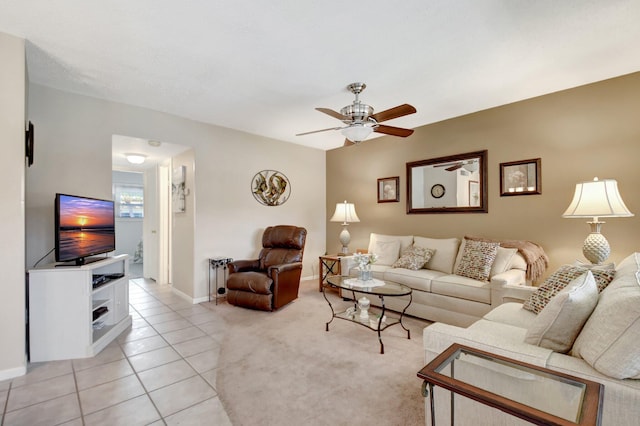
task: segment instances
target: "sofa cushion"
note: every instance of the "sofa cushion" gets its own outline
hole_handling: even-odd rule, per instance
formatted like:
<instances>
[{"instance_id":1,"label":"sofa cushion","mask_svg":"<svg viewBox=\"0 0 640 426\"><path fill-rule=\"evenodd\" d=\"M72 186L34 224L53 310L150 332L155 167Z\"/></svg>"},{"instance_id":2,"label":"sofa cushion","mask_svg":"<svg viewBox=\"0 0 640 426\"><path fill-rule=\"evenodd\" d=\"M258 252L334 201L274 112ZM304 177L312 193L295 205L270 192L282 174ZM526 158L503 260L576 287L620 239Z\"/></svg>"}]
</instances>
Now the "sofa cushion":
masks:
<instances>
[{"instance_id":1,"label":"sofa cushion","mask_svg":"<svg viewBox=\"0 0 640 426\"><path fill-rule=\"evenodd\" d=\"M461 259L455 271L456 274L470 278L485 281L489 279L491 268L495 260L498 248L500 244L496 242L469 240L465 239L465 243Z\"/></svg>"},{"instance_id":2,"label":"sofa cushion","mask_svg":"<svg viewBox=\"0 0 640 426\"><path fill-rule=\"evenodd\" d=\"M436 250L417 246L411 246L402 252L400 258L391 266L394 268L402 268L414 270L421 269L430 259Z\"/></svg>"},{"instance_id":3,"label":"sofa cushion","mask_svg":"<svg viewBox=\"0 0 640 426\"><path fill-rule=\"evenodd\" d=\"M376 263L380 265L391 265L397 261L399 257L400 249L400 240L394 240L386 241L378 240L374 245L373 250L368 251L370 254L374 254L377 256Z\"/></svg>"},{"instance_id":4,"label":"sofa cushion","mask_svg":"<svg viewBox=\"0 0 640 426\"><path fill-rule=\"evenodd\" d=\"M596 370L608 376L619 379L633 378L640 379L640 271L639 253L634 253L632 258L625 259L620 265L617 270L616 278L601 294L597 305L578 337L572 350L572 355L581 357Z\"/></svg>"},{"instance_id":5,"label":"sofa cushion","mask_svg":"<svg viewBox=\"0 0 640 426\"><path fill-rule=\"evenodd\" d=\"M598 290L592 273L588 271L569 283L565 288L552 298L542 311L538 314L529 327L524 342L551 349L556 352L565 353L571 349L576 338L598 302Z\"/></svg>"},{"instance_id":6,"label":"sofa cushion","mask_svg":"<svg viewBox=\"0 0 640 426\"><path fill-rule=\"evenodd\" d=\"M403 236L387 235L381 234L371 233L369 242L368 251L370 253L376 253L375 249L377 241L386 241L384 242L393 241L400 241L400 251L402 251L409 247L413 244L413 235Z\"/></svg>"},{"instance_id":7,"label":"sofa cushion","mask_svg":"<svg viewBox=\"0 0 640 426\"><path fill-rule=\"evenodd\" d=\"M414 245L417 246L436 250L430 260L425 264L424 268L439 271L448 274L453 273L453 267L460 244L460 240L456 238L440 239L429 238L416 236L414 239Z\"/></svg>"},{"instance_id":8,"label":"sofa cushion","mask_svg":"<svg viewBox=\"0 0 640 426\"><path fill-rule=\"evenodd\" d=\"M555 272L540 286L536 292L532 293L528 300L523 304L523 308L539 314L549 301L553 297L565 288L569 282L588 271L589 269L583 267L570 265L563 265ZM616 270L605 270L591 269L592 273L595 279L599 292L606 288L615 276Z\"/></svg>"},{"instance_id":9,"label":"sofa cushion","mask_svg":"<svg viewBox=\"0 0 640 426\"><path fill-rule=\"evenodd\" d=\"M424 269L420 269L415 271L413 270L402 268L387 268L383 276L384 280L403 284L408 286L415 290L430 292L431 290L431 281L447 274L442 273L442 272Z\"/></svg>"},{"instance_id":10,"label":"sofa cushion","mask_svg":"<svg viewBox=\"0 0 640 426\"><path fill-rule=\"evenodd\" d=\"M431 281L431 293L479 302L483 303L490 304L490 283L456 275L445 275Z\"/></svg>"}]
</instances>

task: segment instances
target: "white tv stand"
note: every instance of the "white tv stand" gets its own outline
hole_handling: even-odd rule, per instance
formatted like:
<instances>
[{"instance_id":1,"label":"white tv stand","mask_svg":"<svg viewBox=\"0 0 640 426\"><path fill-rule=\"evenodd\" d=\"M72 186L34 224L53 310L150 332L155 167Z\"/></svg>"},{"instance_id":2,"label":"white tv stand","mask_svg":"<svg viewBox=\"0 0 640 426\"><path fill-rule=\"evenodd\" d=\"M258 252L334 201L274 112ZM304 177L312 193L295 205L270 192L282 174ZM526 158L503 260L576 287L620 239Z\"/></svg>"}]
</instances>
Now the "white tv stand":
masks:
<instances>
[{"instance_id":1,"label":"white tv stand","mask_svg":"<svg viewBox=\"0 0 640 426\"><path fill-rule=\"evenodd\" d=\"M54 263L29 271L29 329L30 361L35 362L90 357L97 354L123 331L131 325L132 321L129 311L128 289L129 283L129 256L125 254L116 256L79 266L56 267ZM93 276L106 276L106 280L93 288Z\"/></svg>"}]
</instances>

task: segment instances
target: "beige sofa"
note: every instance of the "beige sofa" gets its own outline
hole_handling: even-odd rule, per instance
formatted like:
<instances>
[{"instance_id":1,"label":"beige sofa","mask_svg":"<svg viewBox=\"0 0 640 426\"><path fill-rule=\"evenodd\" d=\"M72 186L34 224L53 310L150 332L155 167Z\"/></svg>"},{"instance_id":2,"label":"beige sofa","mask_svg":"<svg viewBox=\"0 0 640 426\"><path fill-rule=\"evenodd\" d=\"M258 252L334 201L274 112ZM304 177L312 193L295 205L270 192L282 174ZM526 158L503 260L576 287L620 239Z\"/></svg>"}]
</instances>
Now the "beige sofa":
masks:
<instances>
[{"instance_id":1,"label":"beige sofa","mask_svg":"<svg viewBox=\"0 0 640 426\"><path fill-rule=\"evenodd\" d=\"M379 255L379 260L371 266L372 277L404 284L413 289L412 302L406 313L424 319L465 327L480 319L492 309L505 301L525 299L535 288L526 283L527 263L516 249L499 248L488 280L483 281L454 274L460 261L467 239L452 238L440 239L408 235L404 236L386 235L371 233L367 252ZM406 249L415 246L436 250L423 268L416 270L401 268L393 268L393 264ZM356 277L360 274L353 256L344 256L341 261L342 274ZM385 307L401 312L407 304L407 298L385 298ZM380 302L374 298L371 303L375 305Z\"/></svg>"},{"instance_id":2,"label":"beige sofa","mask_svg":"<svg viewBox=\"0 0 640 426\"><path fill-rule=\"evenodd\" d=\"M506 303L497 307L467 328L463 328L441 323L436 323L424 328L423 339L426 364L455 342L600 383L604 385L602 426L640 425L640 337L640 253L634 253L623 260L618 266L613 280L599 295L595 295L595 307L584 324L573 344L569 342L570 351L565 354L524 342L528 330L533 327L536 314L524 309L522 303ZM456 425L478 424L476 419L483 419L482 425L507 425L522 424L518 420L475 403L464 402L460 397L461 406L456 411ZM436 388L436 409L437 423L448 422L448 392ZM554 402L559 411L567 406L566 395L556 394L553 389L539 385L539 394ZM506 376L501 379L512 385L517 393L519 378ZM430 418L429 398L425 398L426 418Z\"/></svg>"}]
</instances>

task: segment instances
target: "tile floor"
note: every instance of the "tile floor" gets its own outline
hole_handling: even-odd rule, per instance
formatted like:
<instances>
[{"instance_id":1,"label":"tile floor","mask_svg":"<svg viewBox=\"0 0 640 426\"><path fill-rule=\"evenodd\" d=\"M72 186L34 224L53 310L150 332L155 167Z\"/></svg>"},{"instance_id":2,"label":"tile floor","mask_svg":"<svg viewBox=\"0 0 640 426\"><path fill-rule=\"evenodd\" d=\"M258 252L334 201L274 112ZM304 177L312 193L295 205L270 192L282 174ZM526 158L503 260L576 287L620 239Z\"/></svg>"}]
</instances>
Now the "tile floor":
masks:
<instances>
[{"instance_id":1,"label":"tile floor","mask_svg":"<svg viewBox=\"0 0 640 426\"><path fill-rule=\"evenodd\" d=\"M137 278L130 280L130 312L133 318L133 325L96 356L91 358L30 364L26 375L0 383L0 425L128 425L164 425L191 424L232 425L217 395L216 387L216 371L223 327L211 305L207 303L192 305L172 293L169 287L159 286L149 279Z\"/></svg>"}]
</instances>

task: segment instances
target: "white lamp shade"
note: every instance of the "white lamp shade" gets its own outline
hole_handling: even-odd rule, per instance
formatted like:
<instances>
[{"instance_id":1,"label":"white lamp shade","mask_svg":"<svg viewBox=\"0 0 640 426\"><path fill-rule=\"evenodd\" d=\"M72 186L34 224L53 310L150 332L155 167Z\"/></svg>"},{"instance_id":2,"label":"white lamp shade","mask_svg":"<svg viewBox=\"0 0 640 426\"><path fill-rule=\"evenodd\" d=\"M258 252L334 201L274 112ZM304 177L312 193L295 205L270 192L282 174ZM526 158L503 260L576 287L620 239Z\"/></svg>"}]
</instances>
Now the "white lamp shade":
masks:
<instances>
[{"instance_id":1,"label":"white lamp shade","mask_svg":"<svg viewBox=\"0 0 640 426\"><path fill-rule=\"evenodd\" d=\"M341 133L349 140L353 142L359 142L365 140L373 131L373 127L368 125L360 124L354 124L342 129Z\"/></svg>"},{"instance_id":2,"label":"white lamp shade","mask_svg":"<svg viewBox=\"0 0 640 426\"><path fill-rule=\"evenodd\" d=\"M577 184L572 202L562 216L566 218L629 217L634 215L628 209L624 203L619 193L616 180L610 179L599 180L596 178L592 181L582 182Z\"/></svg>"},{"instance_id":3,"label":"white lamp shade","mask_svg":"<svg viewBox=\"0 0 640 426\"><path fill-rule=\"evenodd\" d=\"M356 213L355 208L353 203L347 203L346 200L342 203L337 203L335 211L333 215L330 219L331 222L336 222L351 223L360 221Z\"/></svg>"}]
</instances>

